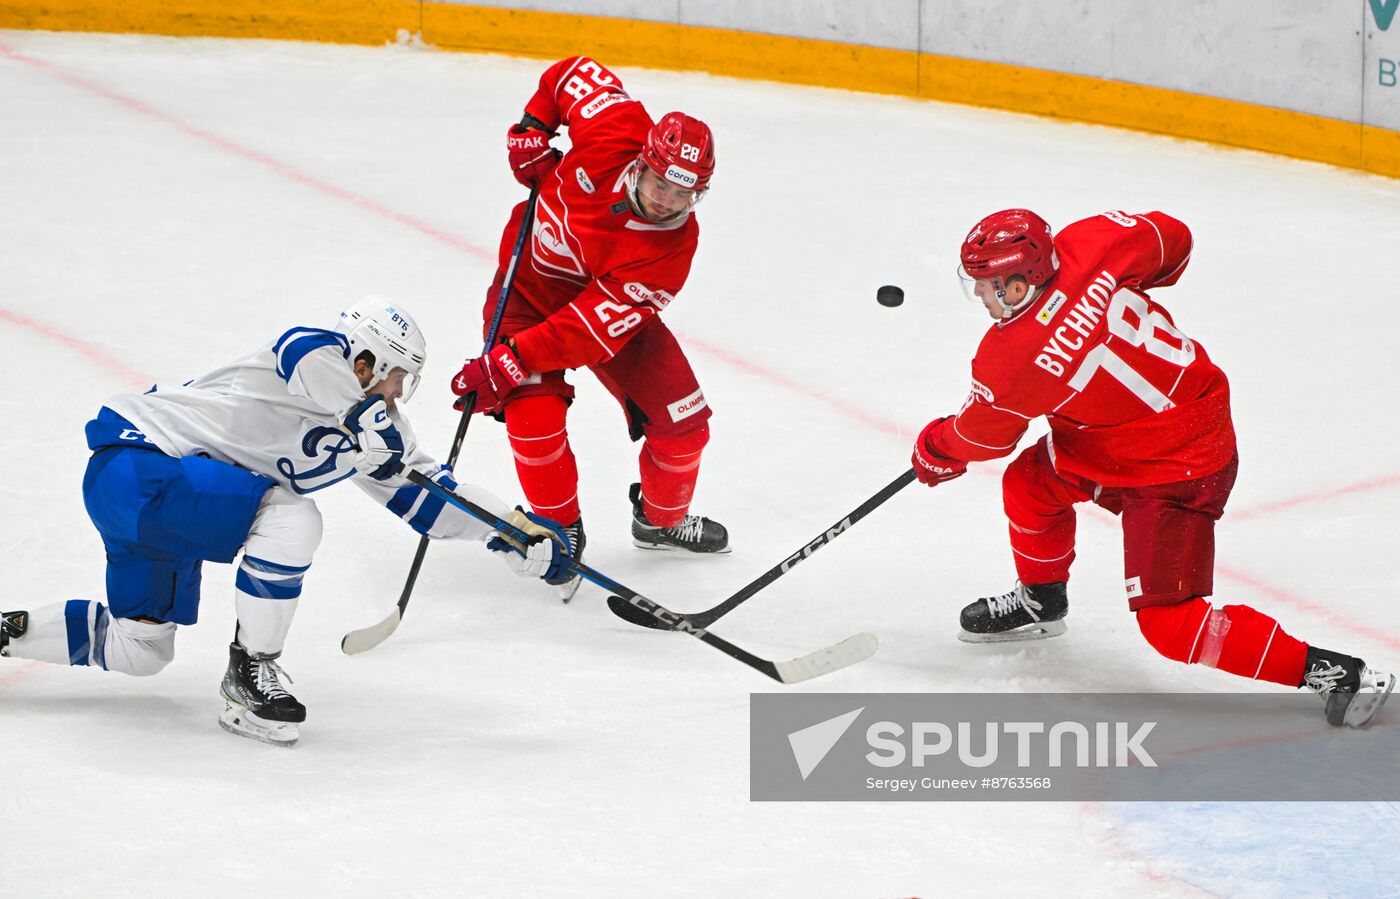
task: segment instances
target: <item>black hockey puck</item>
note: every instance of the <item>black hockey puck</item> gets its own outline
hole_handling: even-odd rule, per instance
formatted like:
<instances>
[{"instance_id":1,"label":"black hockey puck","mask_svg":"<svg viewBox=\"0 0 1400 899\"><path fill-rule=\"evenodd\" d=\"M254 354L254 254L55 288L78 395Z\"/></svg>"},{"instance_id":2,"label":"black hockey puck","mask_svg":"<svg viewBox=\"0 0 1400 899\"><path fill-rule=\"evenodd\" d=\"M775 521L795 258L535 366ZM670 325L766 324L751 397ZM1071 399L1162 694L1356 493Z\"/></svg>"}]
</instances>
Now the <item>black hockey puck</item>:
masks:
<instances>
[{"instance_id":1,"label":"black hockey puck","mask_svg":"<svg viewBox=\"0 0 1400 899\"><path fill-rule=\"evenodd\" d=\"M897 307L903 304L904 298L904 291L900 287L892 285L885 285L878 288L877 293L877 302L886 307Z\"/></svg>"}]
</instances>

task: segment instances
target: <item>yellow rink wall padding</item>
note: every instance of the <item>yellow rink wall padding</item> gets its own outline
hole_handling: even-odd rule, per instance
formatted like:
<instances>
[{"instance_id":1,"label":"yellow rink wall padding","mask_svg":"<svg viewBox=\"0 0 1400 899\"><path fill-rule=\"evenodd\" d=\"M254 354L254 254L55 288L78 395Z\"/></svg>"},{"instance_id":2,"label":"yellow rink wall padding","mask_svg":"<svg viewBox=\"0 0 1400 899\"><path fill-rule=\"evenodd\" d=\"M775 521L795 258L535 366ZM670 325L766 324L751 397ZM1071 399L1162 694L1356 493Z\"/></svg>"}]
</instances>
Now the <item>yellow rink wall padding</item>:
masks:
<instances>
[{"instance_id":1,"label":"yellow rink wall padding","mask_svg":"<svg viewBox=\"0 0 1400 899\"><path fill-rule=\"evenodd\" d=\"M421 34L424 43L447 49L555 58L585 53L612 65L702 71L722 75L926 98L1122 127L1259 150L1400 177L1400 133L1330 118L1190 93L1003 64L851 44L669 23L409 0L0 0L0 28L126 32L192 36L249 37L378 45L394 41L400 33Z\"/></svg>"},{"instance_id":2,"label":"yellow rink wall padding","mask_svg":"<svg viewBox=\"0 0 1400 899\"><path fill-rule=\"evenodd\" d=\"M415 32L420 30L422 3L417 0L173 0L0 0L0 28L146 33L185 36L248 37L343 43L378 44L394 40L399 29Z\"/></svg>"}]
</instances>

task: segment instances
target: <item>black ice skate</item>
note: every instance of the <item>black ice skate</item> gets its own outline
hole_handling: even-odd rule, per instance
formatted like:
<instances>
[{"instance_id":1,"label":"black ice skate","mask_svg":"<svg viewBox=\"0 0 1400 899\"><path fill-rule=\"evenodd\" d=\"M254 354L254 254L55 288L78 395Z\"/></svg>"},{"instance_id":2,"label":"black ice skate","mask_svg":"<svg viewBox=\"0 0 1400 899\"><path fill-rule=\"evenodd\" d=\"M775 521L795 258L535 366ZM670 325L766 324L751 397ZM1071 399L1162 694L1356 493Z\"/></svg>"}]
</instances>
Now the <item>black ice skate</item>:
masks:
<instances>
[{"instance_id":1,"label":"black ice skate","mask_svg":"<svg viewBox=\"0 0 1400 899\"><path fill-rule=\"evenodd\" d=\"M227 707L220 717L220 726L233 733L279 746L292 746L299 737L298 724L305 720L305 707L283 688L280 680L285 674L275 660L276 656L250 654L236 641L230 645L230 661L220 689Z\"/></svg>"},{"instance_id":2,"label":"black ice skate","mask_svg":"<svg viewBox=\"0 0 1400 899\"><path fill-rule=\"evenodd\" d=\"M1393 674L1369 668L1363 660L1351 656L1309 646L1307 653L1303 686L1313 690L1323 697L1325 714L1329 724L1336 726L1365 727L1372 722L1394 688L1396 679Z\"/></svg>"},{"instance_id":3,"label":"black ice skate","mask_svg":"<svg viewBox=\"0 0 1400 899\"><path fill-rule=\"evenodd\" d=\"M27 632L28 618L28 611L13 611L11 612L0 612L0 657L8 657L9 653L7 647L10 639L23 636Z\"/></svg>"},{"instance_id":4,"label":"black ice skate","mask_svg":"<svg viewBox=\"0 0 1400 899\"><path fill-rule=\"evenodd\" d=\"M581 517L573 523L562 527L569 540L570 557L581 563L587 540ZM572 572L560 579L546 579L547 583L559 587L559 593L563 603L568 603L577 591L583 581L576 572Z\"/></svg>"},{"instance_id":5,"label":"black ice skate","mask_svg":"<svg viewBox=\"0 0 1400 899\"><path fill-rule=\"evenodd\" d=\"M726 553L730 551L727 530L721 525L707 518L688 514L680 524L673 527L665 528L651 524L646 517L642 507L640 483L633 483L628 492L633 508L632 536L634 545L641 548L659 550L681 550L701 554Z\"/></svg>"},{"instance_id":6,"label":"black ice skate","mask_svg":"<svg viewBox=\"0 0 1400 899\"><path fill-rule=\"evenodd\" d=\"M1042 639L1062 634L1067 630L1063 619L1067 613L1067 595L1065 582L1034 585L1024 585L1018 581L1012 590L998 596L982 598L964 608L959 616L962 630L958 637L965 642L1012 642Z\"/></svg>"}]
</instances>

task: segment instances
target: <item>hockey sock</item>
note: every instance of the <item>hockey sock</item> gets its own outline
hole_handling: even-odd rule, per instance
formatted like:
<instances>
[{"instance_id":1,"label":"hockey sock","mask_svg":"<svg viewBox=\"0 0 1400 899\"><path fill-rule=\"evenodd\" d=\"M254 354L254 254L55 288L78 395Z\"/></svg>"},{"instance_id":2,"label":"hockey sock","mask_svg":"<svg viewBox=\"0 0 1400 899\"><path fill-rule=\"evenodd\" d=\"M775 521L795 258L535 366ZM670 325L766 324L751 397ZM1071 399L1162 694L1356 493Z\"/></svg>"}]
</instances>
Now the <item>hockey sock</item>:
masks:
<instances>
[{"instance_id":1,"label":"hockey sock","mask_svg":"<svg viewBox=\"0 0 1400 899\"><path fill-rule=\"evenodd\" d=\"M660 437L648 435L643 443L639 458L641 490L643 510L648 522L659 527L674 527L684 520L693 496L703 449L708 441L709 433L707 422L680 435Z\"/></svg>"},{"instance_id":2,"label":"hockey sock","mask_svg":"<svg viewBox=\"0 0 1400 899\"><path fill-rule=\"evenodd\" d=\"M506 408L507 433L515 459L518 478L523 492L533 511L566 525L574 523L581 516L577 493L578 475L576 461L568 442L566 427L567 404L560 396L547 395L523 397L508 404Z\"/></svg>"},{"instance_id":3,"label":"hockey sock","mask_svg":"<svg viewBox=\"0 0 1400 899\"><path fill-rule=\"evenodd\" d=\"M1014 563L1018 579L1024 584L1042 584L1068 581L1070 568L1074 560L1075 514L1070 510L1048 530L1027 530L1010 521L1008 526Z\"/></svg>"},{"instance_id":4,"label":"hockey sock","mask_svg":"<svg viewBox=\"0 0 1400 899\"><path fill-rule=\"evenodd\" d=\"M10 639L9 651L11 656L65 665L106 667L103 661L106 643L106 635L111 619L104 605L97 602L75 599L30 610L28 626L24 636Z\"/></svg>"},{"instance_id":5,"label":"hockey sock","mask_svg":"<svg viewBox=\"0 0 1400 899\"><path fill-rule=\"evenodd\" d=\"M1067 581L1075 555L1076 519L1074 504L1088 500L1090 495L1056 475L1042 443L1029 448L1010 464L1003 475L1003 504L1008 523L1011 547L1018 578L1023 584L1041 584Z\"/></svg>"},{"instance_id":6,"label":"hockey sock","mask_svg":"<svg viewBox=\"0 0 1400 899\"><path fill-rule=\"evenodd\" d=\"M1288 635L1273 618L1245 605L1233 605L1216 608L1205 598L1197 597L1172 605L1143 607L1136 612L1140 629L1151 645L1165 657L1186 663L1200 663L1238 676L1283 684L1294 688L1301 682L1307 651L1306 644Z\"/></svg>"},{"instance_id":7,"label":"hockey sock","mask_svg":"<svg viewBox=\"0 0 1400 899\"><path fill-rule=\"evenodd\" d=\"M137 676L153 675L163 669L173 658L176 624L113 618L102 603L86 600L70 600L30 611L27 634L11 640L9 650L12 656L59 664L96 667Z\"/></svg>"},{"instance_id":8,"label":"hockey sock","mask_svg":"<svg viewBox=\"0 0 1400 899\"><path fill-rule=\"evenodd\" d=\"M272 488L265 496L249 533L235 579L235 600L238 620L237 637L239 643L251 653L275 656L281 652L299 601L303 581L321 537L321 518L314 504L281 488Z\"/></svg>"},{"instance_id":9,"label":"hockey sock","mask_svg":"<svg viewBox=\"0 0 1400 899\"><path fill-rule=\"evenodd\" d=\"M245 556L238 569L235 596L238 623L236 640L251 653L275 656L281 652L297 608L301 586L301 575L297 574L285 579L274 579L265 562Z\"/></svg>"}]
</instances>

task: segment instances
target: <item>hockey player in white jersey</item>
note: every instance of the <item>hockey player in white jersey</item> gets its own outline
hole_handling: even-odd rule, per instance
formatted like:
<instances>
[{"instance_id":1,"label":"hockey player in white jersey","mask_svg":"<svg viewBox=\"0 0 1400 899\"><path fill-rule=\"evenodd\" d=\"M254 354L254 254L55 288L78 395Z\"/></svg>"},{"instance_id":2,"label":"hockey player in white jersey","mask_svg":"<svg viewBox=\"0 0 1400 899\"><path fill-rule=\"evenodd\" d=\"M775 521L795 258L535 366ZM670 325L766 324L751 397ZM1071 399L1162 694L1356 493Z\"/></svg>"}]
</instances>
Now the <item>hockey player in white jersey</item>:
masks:
<instances>
[{"instance_id":1,"label":"hockey player in white jersey","mask_svg":"<svg viewBox=\"0 0 1400 899\"><path fill-rule=\"evenodd\" d=\"M520 575L558 579L568 560L568 540L557 523L512 509L480 487L456 483L450 473L423 452L398 407L416 388L427 354L424 337L408 313L382 297L368 297L344 312L335 328L294 327L252 354L183 385L112 397L85 429L92 453L83 482L84 501L107 552L106 603L77 599L0 616L0 655L153 676L172 661L176 626L196 623L203 560L230 563L241 553L234 592L238 622L221 691L227 706L219 721L226 730L277 744L295 743L306 709L284 687L279 658L322 532L321 517L310 494L347 480L429 537L486 541ZM400 463L421 472L533 535L531 545L511 544L494 531L397 474Z\"/></svg>"}]
</instances>

